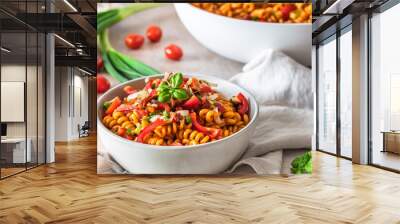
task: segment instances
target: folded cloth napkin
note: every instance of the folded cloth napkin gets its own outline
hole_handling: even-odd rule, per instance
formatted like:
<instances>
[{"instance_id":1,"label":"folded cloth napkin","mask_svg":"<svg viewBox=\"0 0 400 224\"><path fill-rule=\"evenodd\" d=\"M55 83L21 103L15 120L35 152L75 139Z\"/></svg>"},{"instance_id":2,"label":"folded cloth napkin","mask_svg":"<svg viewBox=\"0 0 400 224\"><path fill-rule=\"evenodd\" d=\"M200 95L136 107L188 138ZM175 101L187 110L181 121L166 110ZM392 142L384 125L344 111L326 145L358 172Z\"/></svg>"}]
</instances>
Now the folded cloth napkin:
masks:
<instances>
[{"instance_id":1,"label":"folded cloth napkin","mask_svg":"<svg viewBox=\"0 0 400 224\"><path fill-rule=\"evenodd\" d=\"M260 107L256 130L247 150L242 157L228 172L242 173L250 168L257 174L276 174L281 173L284 161L288 161L283 158L283 150L311 148L311 138L313 131L313 114L312 107L313 103L312 80L310 69L298 63L281 52L272 50L265 50L254 59L245 65L242 72L231 78L232 82L237 84L247 90L255 97Z\"/></svg>"}]
</instances>

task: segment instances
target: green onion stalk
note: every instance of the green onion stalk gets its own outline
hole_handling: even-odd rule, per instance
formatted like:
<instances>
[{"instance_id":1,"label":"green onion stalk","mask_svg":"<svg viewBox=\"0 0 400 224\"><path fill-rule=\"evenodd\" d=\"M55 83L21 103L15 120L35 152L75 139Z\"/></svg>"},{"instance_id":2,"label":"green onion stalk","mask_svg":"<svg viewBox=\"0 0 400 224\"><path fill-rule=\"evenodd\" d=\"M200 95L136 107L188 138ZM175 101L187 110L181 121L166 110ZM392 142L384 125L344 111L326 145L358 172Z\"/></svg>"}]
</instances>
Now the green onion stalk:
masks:
<instances>
[{"instance_id":1,"label":"green onion stalk","mask_svg":"<svg viewBox=\"0 0 400 224\"><path fill-rule=\"evenodd\" d=\"M113 77L120 82L124 82L133 79L156 74L160 74L159 71L149 66L138 60L125 55L119 52L112 47L109 41L107 28L131 15L141 11L159 6L159 4L151 3L136 3L131 6L119 9L114 9L99 13L97 17L97 21L98 25L97 27L98 33L98 42L100 45L101 51L101 55L104 62L104 66L106 71Z\"/></svg>"}]
</instances>

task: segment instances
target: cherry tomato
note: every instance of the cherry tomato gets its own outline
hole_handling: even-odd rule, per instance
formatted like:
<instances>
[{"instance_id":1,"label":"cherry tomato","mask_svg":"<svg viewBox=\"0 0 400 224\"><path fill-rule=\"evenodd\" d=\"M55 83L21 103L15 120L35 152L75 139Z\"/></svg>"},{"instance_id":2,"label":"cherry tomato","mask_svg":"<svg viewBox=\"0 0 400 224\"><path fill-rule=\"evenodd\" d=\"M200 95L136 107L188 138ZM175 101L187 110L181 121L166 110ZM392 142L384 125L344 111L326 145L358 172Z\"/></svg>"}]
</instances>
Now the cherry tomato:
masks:
<instances>
[{"instance_id":1,"label":"cherry tomato","mask_svg":"<svg viewBox=\"0 0 400 224\"><path fill-rule=\"evenodd\" d=\"M151 25L153 26L149 26L146 32L146 35L148 39L152 42L157 42L161 39L162 35L162 31L159 26Z\"/></svg>"},{"instance_id":2,"label":"cherry tomato","mask_svg":"<svg viewBox=\"0 0 400 224\"><path fill-rule=\"evenodd\" d=\"M107 78L103 75L97 75L97 93L103 93L107 91L110 87L110 83Z\"/></svg>"},{"instance_id":3,"label":"cherry tomato","mask_svg":"<svg viewBox=\"0 0 400 224\"><path fill-rule=\"evenodd\" d=\"M178 46L174 44L171 44L167 46L164 51L165 51L165 55L168 59L175 60L180 60L180 59L183 55L182 49Z\"/></svg>"},{"instance_id":4,"label":"cherry tomato","mask_svg":"<svg viewBox=\"0 0 400 224\"><path fill-rule=\"evenodd\" d=\"M121 127L119 127L117 133L119 136L124 136L125 135L126 129Z\"/></svg>"},{"instance_id":5,"label":"cherry tomato","mask_svg":"<svg viewBox=\"0 0 400 224\"><path fill-rule=\"evenodd\" d=\"M144 41L144 37L142 35L138 34L130 34L125 37L125 43L127 47L133 49L137 49L141 47L143 45Z\"/></svg>"},{"instance_id":6,"label":"cherry tomato","mask_svg":"<svg viewBox=\"0 0 400 224\"><path fill-rule=\"evenodd\" d=\"M103 58L99 57L97 59L97 69L98 71L103 68L104 64L102 59Z\"/></svg>"}]
</instances>

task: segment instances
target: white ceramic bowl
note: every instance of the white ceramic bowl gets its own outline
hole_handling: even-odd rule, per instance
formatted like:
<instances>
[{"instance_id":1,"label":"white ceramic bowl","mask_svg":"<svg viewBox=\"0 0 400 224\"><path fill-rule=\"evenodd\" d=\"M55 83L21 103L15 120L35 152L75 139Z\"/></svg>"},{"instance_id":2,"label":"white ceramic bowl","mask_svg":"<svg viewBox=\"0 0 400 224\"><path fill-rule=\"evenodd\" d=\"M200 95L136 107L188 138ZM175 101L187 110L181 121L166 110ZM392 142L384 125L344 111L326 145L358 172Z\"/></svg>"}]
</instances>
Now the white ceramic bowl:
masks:
<instances>
[{"instance_id":1,"label":"white ceramic bowl","mask_svg":"<svg viewBox=\"0 0 400 224\"><path fill-rule=\"evenodd\" d=\"M175 3L175 9L180 19L189 32L204 46L218 54L233 60L246 63L252 59L264 49L274 49L282 51L304 65L311 66L311 36L312 25L304 23L293 24L273 23L259 22L247 20L243 20L217 15L197 8L187 3Z\"/></svg>"},{"instance_id":2,"label":"white ceramic bowl","mask_svg":"<svg viewBox=\"0 0 400 224\"><path fill-rule=\"evenodd\" d=\"M231 166L234 162L238 160L248 146L249 140L255 129L258 112L258 106L254 97L244 90L236 85L222 79L216 77L196 75L198 78L212 82L217 84L216 90L228 97L234 96L241 92L249 99L250 109L250 121L248 125L236 133L228 137L212 142L204 144L189 146L157 146L139 143L125 139L113 133L102 124L101 119L104 115L102 106L104 102L112 99L116 96L123 96L123 86L130 85L137 89L141 89L145 86L144 78L130 81L121 84L111 89L99 98L97 107L98 113L98 139L117 162L125 168L129 172L135 174L215 174L223 172ZM163 77L159 75L152 77Z\"/></svg>"}]
</instances>

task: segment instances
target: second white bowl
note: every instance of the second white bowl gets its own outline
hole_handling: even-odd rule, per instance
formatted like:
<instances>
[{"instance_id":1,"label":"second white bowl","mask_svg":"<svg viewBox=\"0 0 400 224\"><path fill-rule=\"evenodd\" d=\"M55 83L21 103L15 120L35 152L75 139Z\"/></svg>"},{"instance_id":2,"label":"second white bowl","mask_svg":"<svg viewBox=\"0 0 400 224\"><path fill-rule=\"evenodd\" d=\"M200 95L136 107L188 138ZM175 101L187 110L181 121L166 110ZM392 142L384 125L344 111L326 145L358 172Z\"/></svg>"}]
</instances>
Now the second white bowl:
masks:
<instances>
[{"instance_id":1,"label":"second white bowl","mask_svg":"<svg viewBox=\"0 0 400 224\"><path fill-rule=\"evenodd\" d=\"M312 37L311 33L312 27L311 23L290 24L278 23L270 23L236 19L215 14L197 8L187 3L175 3L175 8L180 19L189 32L203 45L214 52L230 59L245 63L248 62L265 49L274 49L282 51L304 65L311 66L311 41Z\"/></svg>"}]
</instances>

